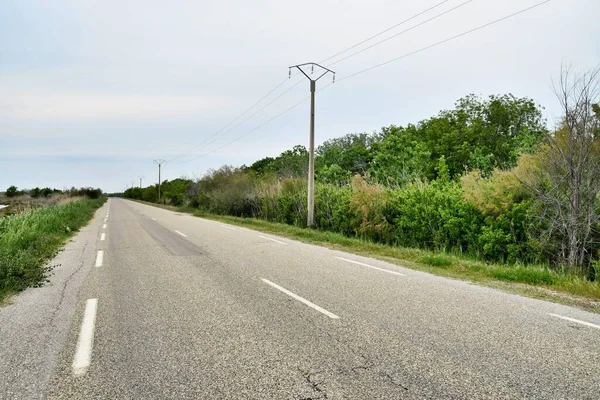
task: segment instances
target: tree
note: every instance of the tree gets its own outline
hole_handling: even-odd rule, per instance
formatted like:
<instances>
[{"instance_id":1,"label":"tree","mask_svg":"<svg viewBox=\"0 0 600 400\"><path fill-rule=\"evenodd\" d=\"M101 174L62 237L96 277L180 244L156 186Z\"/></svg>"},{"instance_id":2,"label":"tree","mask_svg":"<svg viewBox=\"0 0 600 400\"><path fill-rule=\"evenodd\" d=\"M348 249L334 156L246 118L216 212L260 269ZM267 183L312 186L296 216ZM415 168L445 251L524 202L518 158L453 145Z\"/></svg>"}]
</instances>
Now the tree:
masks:
<instances>
[{"instance_id":1,"label":"tree","mask_svg":"<svg viewBox=\"0 0 600 400\"><path fill-rule=\"evenodd\" d=\"M353 175L358 174L364 175L369 167L373 157L371 149L372 145L376 138L365 133L355 133L346 135L340 138L336 138L328 140L318 147L316 151L316 169L318 173L321 168L326 168L336 164L340 166L343 170L348 171Z\"/></svg>"},{"instance_id":2,"label":"tree","mask_svg":"<svg viewBox=\"0 0 600 400\"><path fill-rule=\"evenodd\" d=\"M386 133L385 139L375 147L374 154L370 170L371 175L381 184L388 186L402 186L424 177L427 167L430 163L431 153L427 148L425 143L417 138L416 126L410 125L406 128L392 126Z\"/></svg>"},{"instance_id":3,"label":"tree","mask_svg":"<svg viewBox=\"0 0 600 400\"><path fill-rule=\"evenodd\" d=\"M6 196L9 197L14 197L18 195L18 190L16 186L12 185L6 191Z\"/></svg>"},{"instance_id":4,"label":"tree","mask_svg":"<svg viewBox=\"0 0 600 400\"><path fill-rule=\"evenodd\" d=\"M591 272L591 261L599 245L599 234L598 195L600 191L600 118L598 110L600 75L600 68L587 73L576 75L567 68L562 68L559 83L553 86L563 112L562 120L553 134L548 137L538 155L537 166L524 177L524 181L533 192L541 208L540 217L543 221L545 241L555 241L559 257L558 261L571 270L589 267L587 272Z\"/></svg>"}]
</instances>

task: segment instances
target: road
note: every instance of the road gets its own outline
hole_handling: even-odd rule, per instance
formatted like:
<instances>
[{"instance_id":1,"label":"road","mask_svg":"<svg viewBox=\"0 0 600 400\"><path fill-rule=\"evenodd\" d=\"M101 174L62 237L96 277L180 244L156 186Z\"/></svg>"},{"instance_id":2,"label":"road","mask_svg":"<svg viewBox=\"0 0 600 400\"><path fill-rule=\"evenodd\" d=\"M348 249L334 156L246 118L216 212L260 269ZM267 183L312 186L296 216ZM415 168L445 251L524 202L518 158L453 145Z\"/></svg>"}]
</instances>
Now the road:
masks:
<instances>
[{"instance_id":1,"label":"road","mask_svg":"<svg viewBox=\"0 0 600 400\"><path fill-rule=\"evenodd\" d=\"M64 284L26 291L0 312L0 398L100 399L600 399L600 316L570 307L514 295L464 282L442 278L379 261L119 199L111 199L81 235L90 245L71 253L56 273Z\"/></svg>"}]
</instances>

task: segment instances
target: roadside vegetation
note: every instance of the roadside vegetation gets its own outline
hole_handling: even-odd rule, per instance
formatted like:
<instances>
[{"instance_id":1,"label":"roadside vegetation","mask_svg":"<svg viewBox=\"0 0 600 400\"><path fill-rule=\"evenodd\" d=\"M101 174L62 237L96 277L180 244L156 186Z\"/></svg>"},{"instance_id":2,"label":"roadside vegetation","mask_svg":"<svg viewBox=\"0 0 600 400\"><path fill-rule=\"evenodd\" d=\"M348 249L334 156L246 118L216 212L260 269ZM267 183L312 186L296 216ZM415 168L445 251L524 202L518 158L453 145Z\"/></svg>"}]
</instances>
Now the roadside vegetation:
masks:
<instances>
[{"instance_id":1,"label":"roadside vegetation","mask_svg":"<svg viewBox=\"0 0 600 400\"><path fill-rule=\"evenodd\" d=\"M481 98L471 95L457 101L455 108L413 125L383 127L380 132L350 134L324 142L316 151L316 230L305 229L307 188L308 152L303 146L296 146L274 158L268 157L242 167L224 166L195 179L179 178L162 184L163 202L222 220L238 216L232 222L321 243L328 242L349 247L362 254L379 255L448 275L533 285L600 300L600 108L597 90L599 83L599 70L575 76L565 69L556 85L556 93L563 110L562 118L549 130L540 107L529 99L506 95ZM128 198L157 202L157 186L129 189L123 195Z\"/></svg>"},{"instance_id":2,"label":"roadside vegetation","mask_svg":"<svg viewBox=\"0 0 600 400\"><path fill-rule=\"evenodd\" d=\"M58 204L47 206L39 206L11 216L0 218L0 302L12 293L43 283L48 271L46 267L47 262L57 253L66 240L89 222L95 210L105 202L105 198L91 199L87 198L73 201L63 204Z\"/></svg>"},{"instance_id":3,"label":"roadside vegetation","mask_svg":"<svg viewBox=\"0 0 600 400\"><path fill-rule=\"evenodd\" d=\"M17 214L31 209L58 204L63 204L80 199L87 198L94 199L102 197L103 194L101 189L93 188L75 188L60 190L47 187L43 188L36 187L32 189L20 189L12 184L4 193L0 193L0 217Z\"/></svg>"}]
</instances>

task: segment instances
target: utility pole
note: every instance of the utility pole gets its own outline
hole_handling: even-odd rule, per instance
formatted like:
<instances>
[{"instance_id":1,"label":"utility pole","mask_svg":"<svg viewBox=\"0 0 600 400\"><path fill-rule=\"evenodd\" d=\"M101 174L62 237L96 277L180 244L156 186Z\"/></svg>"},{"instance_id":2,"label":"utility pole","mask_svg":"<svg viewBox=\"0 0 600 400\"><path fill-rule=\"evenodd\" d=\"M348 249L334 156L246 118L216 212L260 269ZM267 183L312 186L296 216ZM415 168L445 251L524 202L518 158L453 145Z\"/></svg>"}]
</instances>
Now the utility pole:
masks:
<instances>
[{"instance_id":1,"label":"utility pole","mask_svg":"<svg viewBox=\"0 0 600 400\"><path fill-rule=\"evenodd\" d=\"M158 159L153 161L158 165L158 203L162 202L161 201L161 168L162 164L166 163L167 161L162 159Z\"/></svg>"},{"instance_id":2,"label":"utility pole","mask_svg":"<svg viewBox=\"0 0 600 400\"><path fill-rule=\"evenodd\" d=\"M139 183L140 181L139 186L139 188L142 189L142 179L144 178L143 176L139 176Z\"/></svg>"},{"instance_id":3,"label":"utility pole","mask_svg":"<svg viewBox=\"0 0 600 400\"><path fill-rule=\"evenodd\" d=\"M333 82L335 82L335 72L320 65L312 62L291 66L289 68L289 76L291 79L291 69L296 68L309 79L310 83L311 100L310 115L310 128L309 151L308 191L307 222L307 227L312 227L314 224L314 215L315 207L314 200L315 196L314 189L314 134L315 112L315 102L316 82L325 75L330 72L333 74ZM315 66L325 71L315 79L313 79L302 69L310 66L312 75L314 71Z\"/></svg>"}]
</instances>

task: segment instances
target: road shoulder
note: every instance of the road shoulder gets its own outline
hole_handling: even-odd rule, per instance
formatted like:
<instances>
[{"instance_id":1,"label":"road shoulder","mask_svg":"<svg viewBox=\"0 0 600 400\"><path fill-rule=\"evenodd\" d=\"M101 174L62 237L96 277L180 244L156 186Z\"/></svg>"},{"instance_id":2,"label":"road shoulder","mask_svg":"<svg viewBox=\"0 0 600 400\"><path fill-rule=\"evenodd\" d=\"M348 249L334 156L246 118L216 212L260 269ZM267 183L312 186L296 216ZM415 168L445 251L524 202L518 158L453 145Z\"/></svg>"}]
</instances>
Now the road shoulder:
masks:
<instances>
[{"instance_id":1,"label":"road shoulder","mask_svg":"<svg viewBox=\"0 0 600 400\"><path fill-rule=\"evenodd\" d=\"M2 390L0 398L41 398L50 379L59 354L65 342L76 307L78 294L94 263L96 247L102 225L102 216L108 207L107 203L97 210L90 224L81 229L48 264L52 269L47 283L41 287L28 289L11 298L5 306L0 308L0 386Z\"/></svg>"}]
</instances>

